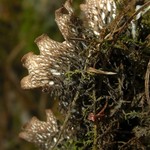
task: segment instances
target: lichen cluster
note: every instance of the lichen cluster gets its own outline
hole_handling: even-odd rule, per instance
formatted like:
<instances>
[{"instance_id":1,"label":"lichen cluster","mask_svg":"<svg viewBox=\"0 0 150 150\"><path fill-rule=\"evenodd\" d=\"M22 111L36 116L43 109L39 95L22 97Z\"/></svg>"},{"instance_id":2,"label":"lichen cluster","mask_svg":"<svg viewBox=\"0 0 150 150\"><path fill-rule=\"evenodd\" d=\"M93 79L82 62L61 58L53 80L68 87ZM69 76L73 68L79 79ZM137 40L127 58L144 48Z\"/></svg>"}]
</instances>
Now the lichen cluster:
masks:
<instances>
[{"instance_id":1,"label":"lichen cluster","mask_svg":"<svg viewBox=\"0 0 150 150\"><path fill-rule=\"evenodd\" d=\"M47 35L43 35L35 39L40 51L40 55L36 55L32 53L25 55L22 60L23 64L29 70L29 75L21 80L21 86L26 89L37 88L41 87L42 89L59 98L60 111L65 115L64 123L59 128L58 135L54 138L48 137L48 141L53 140L52 146L45 147L50 144L45 143L46 146L40 149L91 149L95 150L102 149L117 149L121 150L132 149L145 149L150 146L150 143L147 141L150 135L149 104L149 67L148 63L149 59L148 53L149 49L149 34L150 28L147 24L146 17L150 12L147 8L150 8L150 2L143 2L140 8L136 11L135 7L137 3L133 0L131 2L125 1L121 3L111 0L86 0L85 3L80 5L81 14L78 18L72 6L71 0L67 0L65 4L60 9L56 10L56 21L65 41L61 43L51 40ZM140 18L135 17L141 12ZM144 12L145 8L148 10ZM29 130L32 132L32 128Z\"/></svg>"}]
</instances>

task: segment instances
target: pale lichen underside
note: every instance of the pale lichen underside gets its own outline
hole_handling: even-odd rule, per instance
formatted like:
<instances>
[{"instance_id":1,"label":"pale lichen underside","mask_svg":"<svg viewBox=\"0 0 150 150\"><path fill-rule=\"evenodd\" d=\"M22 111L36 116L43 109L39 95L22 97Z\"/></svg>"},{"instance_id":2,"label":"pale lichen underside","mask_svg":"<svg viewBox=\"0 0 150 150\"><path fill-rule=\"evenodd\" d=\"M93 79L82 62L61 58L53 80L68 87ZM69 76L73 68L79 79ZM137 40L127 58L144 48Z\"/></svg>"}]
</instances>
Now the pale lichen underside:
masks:
<instances>
[{"instance_id":1,"label":"pale lichen underside","mask_svg":"<svg viewBox=\"0 0 150 150\"><path fill-rule=\"evenodd\" d=\"M29 142L34 143L38 146L43 149L47 149L52 146L55 142L56 141L56 137L55 137L59 130L58 131L58 127L56 119L51 110L46 110L46 115L47 119L45 123L45 121L41 121L34 117L26 124L23 130L19 135L22 139L24 139Z\"/></svg>"},{"instance_id":2,"label":"pale lichen underside","mask_svg":"<svg viewBox=\"0 0 150 150\"><path fill-rule=\"evenodd\" d=\"M81 5L80 7L83 12L85 13L85 17L87 21L88 26L91 28L95 35L99 36L101 33L100 34L101 29L105 28L107 24L108 24L115 18L116 14L116 5L114 1L112 0L86 0L86 3Z\"/></svg>"},{"instance_id":3,"label":"pale lichen underside","mask_svg":"<svg viewBox=\"0 0 150 150\"><path fill-rule=\"evenodd\" d=\"M79 45L75 45L76 41L70 40L76 38L86 38L88 27L95 35L100 37L101 31L105 26L107 24L111 22L115 16L115 10L116 8L114 0L86 0L85 4L81 4L81 10L85 16L84 20L81 20L74 15L74 11L71 5L71 0L67 0L63 7L55 11L55 19L58 26L65 40L65 41L61 43L55 41L51 39L45 34L37 38L35 41L40 51L40 55L36 55L31 52L25 55L22 59L23 66L27 68L29 75L23 78L21 82L22 89L27 89L36 88L55 85L56 81L62 76L72 62L71 59L76 59L76 61L80 60L76 50L80 50ZM86 48L88 47L88 43L82 42L83 46ZM87 26L81 23L86 22Z\"/></svg>"}]
</instances>

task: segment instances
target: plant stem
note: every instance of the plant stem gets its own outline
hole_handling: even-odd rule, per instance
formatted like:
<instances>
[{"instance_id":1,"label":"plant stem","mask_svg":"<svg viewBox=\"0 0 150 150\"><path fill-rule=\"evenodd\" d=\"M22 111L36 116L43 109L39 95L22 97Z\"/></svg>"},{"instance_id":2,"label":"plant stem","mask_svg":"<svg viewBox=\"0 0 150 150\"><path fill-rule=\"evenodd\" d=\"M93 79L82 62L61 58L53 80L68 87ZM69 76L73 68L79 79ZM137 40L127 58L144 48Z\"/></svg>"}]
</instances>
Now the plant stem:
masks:
<instances>
[{"instance_id":1,"label":"plant stem","mask_svg":"<svg viewBox=\"0 0 150 150\"><path fill-rule=\"evenodd\" d=\"M94 135L93 143L93 147L92 150L97 150L97 120L96 120L93 127ZM93 90L93 94L94 108L94 112L96 115L96 95L95 90Z\"/></svg>"},{"instance_id":2,"label":"plant stem","mask_svg":"<svg viewBox=\"0 0 150 150\"><path fill-rule=\"evenodd\" d=\"M68 110L67 116L65 117L65 121L64 122L61 130L58 136L57 141L54 146L50 149L48 150L54 150L59 143L60 141L61 136L63 133L69 119L71 115L71 109L75 106L76 100L77 100L79 95L79 91L77 91L71 104Z\"/></svg>"}]
</instances>

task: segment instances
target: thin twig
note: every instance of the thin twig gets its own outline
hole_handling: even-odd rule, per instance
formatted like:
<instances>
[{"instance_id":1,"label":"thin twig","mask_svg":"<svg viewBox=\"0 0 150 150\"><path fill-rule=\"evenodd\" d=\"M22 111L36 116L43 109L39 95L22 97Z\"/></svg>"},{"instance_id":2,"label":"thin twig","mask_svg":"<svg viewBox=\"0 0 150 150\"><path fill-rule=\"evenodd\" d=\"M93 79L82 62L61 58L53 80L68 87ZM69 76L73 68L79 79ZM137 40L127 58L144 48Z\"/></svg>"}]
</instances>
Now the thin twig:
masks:
<instances>
[{"instance_id":1,"label":"thin twig","mask_svg":"<svg viewBox=\"0 0 150 150\"><path fill-rule=\"evenodd\" d=\"M93 146L92 150L97 150L97 120L94 124L93 130L94 132L94 137ZM96 93L94 89L93 92L93 96L94 106L94 110L95 112L93 113L96 113Z\"/></svg>"},{"instance_id":2,"label":"thin twig","mask_svg":"<svg viewBox=\"0 0 150 150\"><path fill-rule=\"evenodd\" d=\"M53 147L48 150L54 150L59 143L61 137L63 133L69 119L71 115L71 110L75 105L77 98L78 100L79 95L79 91L77 91L71 104L69 108L67 116L65 117L65 121L64 122L61 130L58 136L57 141Z\"/></svg>"},{"instance_id":3,"label":"thin twig","mask_svg":"<svg viewBox=\"0 0 150 150\"><path fill-rule=\"evenodd\" d=\"M122 150L126 148L124 147L128 147L126 146L133 142L136 141L140 142L139 141L137 137L134 137L132 138L119 148L119 150ZM143 145L140 143L142 150L143 150Z\"/></svg>"},{"instance_id":4,"label":"thin twig","mask_svg":"<svg viewBox=\"0 0 150 150\"><path fill-rule=\"evenodd\" d=\"M121 27L117 29L113 32L111 32L113 33L108 35L104 38L107 39L113 39L113 41L117 41L117 39L122 32L127 28L129 23L133 20L136 15L137 15L147 7L150 6L150 1L148 2L147 2L140 8L134 13L133 14ZM117 33L117 35L114 39L114 34L115 36Z\"/></svg>"},{"instance_id":5,"label":"thin twig","mask_svg":"<svg viewBox=\"0 0 150 150\"><path fill-rule=\"evenodd\" d=\"M10 66L14 60L18 55L24 46L25 44L25 42L23 41L21 42L14 47L11 52L7 57L6 61Z\"/></svg>"},{"instance_id":6,"label":"thin twig","mask_svg":"<svg viewBox=\"0 0 150 150\"><path fill-rule=\"evenodd\" d=\"M135 16L145 9L146 7L150 6L150 1L146 3L134 13L133 14L124 24L124 25L119 28L119 29L115 31L115 33L118 32L118 37L123 31L124 30L129 26L127 25L133 20ZM113 34L114 34L114 33L113 32Z\"/></svg>"},{"instance_id":7,"label":"thin twig","mask_svg":"<svg viewBox=\"0 0 150 150\"><path fill-rule=\"evenodd\" d=\"M150 5L150 1L146 3L134 13L133 14L127 21L123 26L122 29L124 29L127 25L129 23L133 20L133 18L147 7Z\"/></svg>"},{"instance_id":8,"label":"thin twig","mask_svg":"<svg viewBox=\"0 0 150 150\"><path fill-rule=\"evenodd\" d=\"M104 71L99 69L96 69L92 67L89 67L87 70L87 72L92 73L106 75L114 75L118 73L108 71Z\"/></svg>"},{"instance_id":9,"label":"thin twig","mask_svg":"<svg viewBox=\"0 0 150 150\"><path fill-rule=\"evenodd\" d=\"M150 106L150 102L149 91L149 83L150 69L150 59L147 66L147 70L145 76L145 93L148 105Z\"/></svg>"}]
</instances>

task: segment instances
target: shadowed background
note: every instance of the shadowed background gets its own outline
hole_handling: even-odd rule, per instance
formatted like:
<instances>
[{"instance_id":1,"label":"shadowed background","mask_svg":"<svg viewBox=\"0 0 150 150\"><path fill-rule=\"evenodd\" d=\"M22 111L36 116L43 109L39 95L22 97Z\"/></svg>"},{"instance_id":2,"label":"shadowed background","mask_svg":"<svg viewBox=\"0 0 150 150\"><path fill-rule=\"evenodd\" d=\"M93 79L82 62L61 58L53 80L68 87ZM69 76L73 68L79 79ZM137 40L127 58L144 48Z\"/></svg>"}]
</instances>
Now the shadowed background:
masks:
<instances>
[{"instance_id":1,"label":"shadowed background","mask_svg":"<svg viewBox=\"0 0 150 150\"><path fill-rule=\"evenodd\" d=\"M54 16L55 10L62 6L65 0L10 0L1 0L0 3L0 144L1 150L12 150L19 149L24 150L35 149L31 144L22 140L18 138L18 134L20 131L23 124L28 121L31 117L35 115L42 119L44 113L44 109L51 107L50 97L39 90L24 91L20 87L20 81L23 77L27 75L27 70L22 67L21 61L20 61L23 55L32 50L35 53L39 53L38 49L34 42L35 38L44 33L48 34L51 38L59 41L63 39L54 20Z\"/></svg>"}]
</instances>

